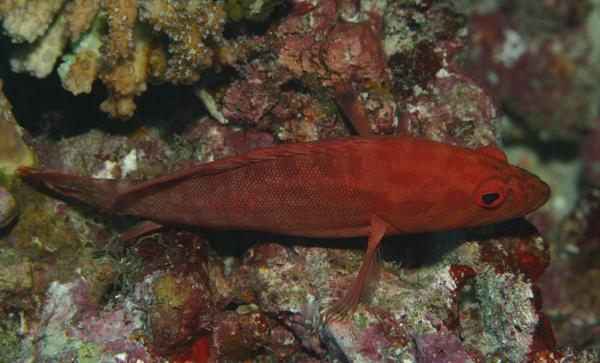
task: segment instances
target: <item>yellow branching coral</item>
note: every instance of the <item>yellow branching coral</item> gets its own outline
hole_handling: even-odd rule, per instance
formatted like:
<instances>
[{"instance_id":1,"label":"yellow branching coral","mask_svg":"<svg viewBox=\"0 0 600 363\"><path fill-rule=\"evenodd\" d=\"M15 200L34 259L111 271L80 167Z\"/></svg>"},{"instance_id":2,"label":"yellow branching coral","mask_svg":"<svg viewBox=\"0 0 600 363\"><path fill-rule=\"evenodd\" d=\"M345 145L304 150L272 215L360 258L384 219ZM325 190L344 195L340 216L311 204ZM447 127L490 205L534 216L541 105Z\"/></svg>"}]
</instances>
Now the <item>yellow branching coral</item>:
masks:
<instances>
[{"instance_id":1,"label":"yellow branching coral","mask_svg":"<svg viewBox=\"0 0 600 363\"><path fill-rule=\"evenodd\" d=\"M74 94L89 93L96 79L100 79L108 89L109 98L101 104L101 109L113 118L127 119L133 115L135 108L134 98L145 91L149 82L190 83L197 81L203 70L216 64L227 64L234 58L223 39L222 32L227 17L222 0L0 0L0 16L6 34L15 42L28 42L11 57L11 66L14 72L27 72L42 79L50 74L61 57L58 73L64 88ZM227 59L219 60L225 54Z\"/></svg>"},{"instance_id":2,"label":"yellow branching coral","mask_svg":"<svg viewBox=\"0 0 600 363\"><path fill-rule=\"evenodd\" d=\"M125 118L131 116L135 110L134 97L144 92L147 87L149 55L151 51L151 39L147 31L140 26L136 26L134 35L136 36L135 48L132 55L121 61L116 65L105 70L101 73L100 77L109 90L109 98L101 104L100 109L114 118Z\"/></svg>"},{"instance_id":3,"label":"yellow branching coral","mask_svg":"<svg viewBox=\"0 0 600 363\"><path fill-rule=\"evenodd\" d=\"M49 75L52 71L57 60L63 52L67 42L67 36L66 32L67 26L66 20L64 15L60 14L46 33L39 39L35 42L17 51L9 61L14 72L27 72L39 78L43 78Z\"/></svg>"},{"instance_id":4,"label":"yellow branching coral","mask_svg":"<svg viewBox=\"0 0 600 363\"><path fill-rule=\"evenodd\" d=\"M207 39L217 45L223 43L221 32L225 22L225 11L222 2L214 2L210 0L140 0L141 10L140 17L152 24L155 30L165 32L170 39L169 52L171 57L169 61L165 79L174 83L191 82L196 81L199 77L198 71L212 64L214 56L214 49L206 44Z\"/></svg>"},{"instance_id":5,"label":"yellow branching coral","mask_svg":"<svg viewBox=\"0 0 600 363\"><path fill-rule=\"evenodd\" d=\"M69 28L69 33L71 42L75 43L81 38L82 34L86 32L92 25L100 7L100 0L73 0L67 4L65 11L66 13L66 17Z\"/></svg>"},{"instance_id":6,"label":"yellow branching coral","mask_svg":"<svg viewBox=\"0 0 600 363\"><path fill-rule=\"evenodd\" d=\"M135 48L135 40L133 35L134 27L137 17L137 0L103 0L102 4L106 15L108 26L108 33L104 39L103 53L106 61L109 66L115 66L120 59L124 59L131 55Z\"/></svg>"},{"instance_id":7,"label":"yellow branching coral","mask_svg":"<svg viewBox=\"0 0 600 363\"><path fill-rule=\"evenodd\" d=\"M102 45L102 36L104 23L102 14L98 14L90 31L85 34L73 49L72 52L63 56L63 60L57 71L62 82L63 87L75 95L82 93L90 93L92 89L92 85L99 73L101 57L100 49Z\"/></svg>"},{"instance_id":8,"label":"yellow branching coral","mask_svg":"<svg viewBox=\"0 0 600 363\"><path fill-rule=\"evenodd\" d=\"M62 6L63 0L31 0L27 1L13 1L13 6L9 6L9 10L4 16L3 26L5 31L7 32L14 42L21 42L26 41L31 43L44 34L52 22L55 16Z\"/></svg>"}]
</instances>

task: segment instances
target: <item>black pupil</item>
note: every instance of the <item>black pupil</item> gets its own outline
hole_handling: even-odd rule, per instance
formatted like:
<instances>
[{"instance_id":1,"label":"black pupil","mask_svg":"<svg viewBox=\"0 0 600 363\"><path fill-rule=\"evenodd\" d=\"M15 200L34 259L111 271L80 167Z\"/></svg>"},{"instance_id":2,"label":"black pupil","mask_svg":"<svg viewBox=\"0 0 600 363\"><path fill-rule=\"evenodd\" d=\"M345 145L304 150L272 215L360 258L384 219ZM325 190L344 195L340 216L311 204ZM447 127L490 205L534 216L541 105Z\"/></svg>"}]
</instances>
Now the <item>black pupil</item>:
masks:
<instances>
[{"instance_id":1,"label":"black pupil","mask_svg":"<svg viewBox=\"0 0 600 363\"><path fill-rule=\"evenodd\" d=\"M489 205L493 203L500 197L499 193L487 193L482 195L482 200L484 204Z\"/></svg>"}]
</instances>

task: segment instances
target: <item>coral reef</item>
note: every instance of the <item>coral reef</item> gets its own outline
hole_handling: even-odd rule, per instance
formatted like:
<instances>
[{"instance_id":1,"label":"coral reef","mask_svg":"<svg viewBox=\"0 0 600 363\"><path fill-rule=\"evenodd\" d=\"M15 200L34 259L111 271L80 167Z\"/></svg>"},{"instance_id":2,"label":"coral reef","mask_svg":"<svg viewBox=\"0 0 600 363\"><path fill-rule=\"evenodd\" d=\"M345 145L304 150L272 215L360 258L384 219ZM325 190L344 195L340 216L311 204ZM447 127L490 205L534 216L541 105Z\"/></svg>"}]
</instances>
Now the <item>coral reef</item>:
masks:
<instances>
[{"instance_id":1,"label":"coral reef","mask_svg":"<svg viewBox=\"0 0 600 363\"><path fill-rule=\"evenodd\" d=\"M495 102L453 63L464 41L460 31L464 25L463 19L448 7L432 8L411 3L391 2L385 6L370 5L365 11L365 21L357 23L337 22L339 10L333 2L297 2L281 25L272 28L261 38L240 42L239 59L247 62L235 65L244 79L232 82L221 100L223 114L230 120L240 124L269 130L285 141L306 141L346 134L335 102L340 103L340 84L349 85L370 120L370 129L376 133L404 133L451 143L478 146L494 143L498 135L498 112ZM418 23L413 30L405 24L411 16ZM283 111L298 107L303 113L283 113ZM415 39L413 43L403 42L402 39ZM420 63L425 53L426 62Z\"/></svg>"},{"instance_id":2,"label":"coral reef","mask_svg":"<svg viewBox=\"0 0 600 363\"><path fill-rule=\"evenodd\" d=\"M598 349L598 234L598 132L588 133L581 160L555 160L558 147L547 140L575 142L598 121L597 36L594 31L599 5L588 1L527 3L508 0L471 1L236 0L0 0L0 14L6 39L14 43L7 59L14 72L26 72L67 90L87 105L95 102L108 117L134 120L126 124L109 124L86 109L76 114L74 97L54 106L43 102L46 95L19 76L9 75L4 86L30 135L19 128L6 98L0 93L0 345L7 348L0 361L46 361L191 362L220 361L587 362L599 361ZM33 165L38 157L43 168L100 178L123 179L152 178L259 147L352 135L357 132L407 135L473 147L506 142L509 160L541 175L552 184L554 197L543 210L526 218L468 230L386 238L381 278L369 297L346 319L323 321L322 310L345 293L363 258L364 240L293 238L271 234L182 230L174 227L122 244L118 239L135 221L127 216L110 216L18 182L13 173L18 165ZM352 123L352 112L362 112L367 125ZM582 167L586 189L581 192L576 176ZM404 155L381 155L401 163ZM500 103L509 111L510 117L501 117ZM23 110L40 109L33 117ZM533 150L533 142L547 150Z\"/></svg>"},{"instance_id":3,"label":"coral reef","mask_svg":"<svg viewBox=\"0 0 600 363\"><path fill-rule=\"evenodd\" d=\"M219 271L208 267L208 247L205 242L189 233L161 235L158 239L150 238L139 244L130 252L134 255L129 259L133 264L129 266L127 275L134 293L134 300L146 314L148 342L157 351L164 354L174 347L185 345L195 336L207 334L212 319L219 305L218 292L213 291L210 281L209 272ZM161 244L165 249L157 248Z\"/></svg>"},{"instance_id":4,"label":"coral reef","mask_svg":"<svg viewBox=\"0 0 600 363\"><path fill-rule=\"evenodd\" d=\"M568 2L549 1L545 4L532 5L528 2L498 1L488 9L478 9L474 2L464 2L472 5L470 44L466 68L477 80L498 95L509 110L523 120L529 127L543 138L569 140L580 139L585 131L593 127L599 111L597 100L600 96L600 66L598 62L600 51L600 39L597 35L600 13L600 7L597 2L578 1Z\"/></svg>"},{"instance_id":5,"label":"coral reef","mask_svg":"<svg viewBox=\"0 0 600 363\"><path fill-rule=\"evenodd\" d=\"M39 78L47 77L53 70L58 60L62 57L58 70L64 88L76 95L90 92L94 81L99 78L108 89L108 99L102 103L101 109L111 117L123 119L130 118L135 110L134 98L146 91L148 82L191 83L199 79L201 71L219 62L227 64L231 57L221 33L227 18L223 2L208 0L90 0L63 0L43 1L27 1L9 2L0 8L0 17L5 31L14 43L27 42L11 56L11 66L14 72L27 72ZM167 42L160 34L166 34Z\"/></svg>"},{"instance_id":6,"label":"coral reef","mask_svg":"<svg viewBox=\"0 0 600 363\"><path fill-rule=\"evenodd\" d=\"M597 299L598 285L594 280L598 267L593 258L599 232L593 227L597 213L598 161L598 100L600 95L598 54L599 46L598 28L599 4L595 1L586 1L530 3L500 0L483 2L462 2L463 9L469 12L473 30L470 36L466 66L467 72L497 95L514 120L505 129L506 141L514 143L522 143L533 137L543 142L540 153L522 146L514 146L509 154L523 165L536 171L552 184L553 198L533 220L543 232L551 246L553 262L540 281L546 309L560 343L598 349L598 338L594 321L599 313L590 302Z\"/></svg>"},{"instance_id":7,"label":"coral reef","mask_svg":"<svg viewBox=\"0 0 600 363\"><path fill-rule=\"evenodd\" d=\"M151 361L150 355L142 344L135 339L138 331L142 328L142 317L135 306L127 306L107 311L102 309L88 298L86 280L80 279L66 284L54 282L49 287L46 298L46 304L41 314L42 324L36 329L31 330L25 340L22 354L33 356L42 357L47 360L62 361L74 360L80 362L116 361L125 362L134 360Z\"/></svg>"},{"instance_id":8,"label":"coral reef","mask_svg":"<svg viewBox=\"0 0 600 363\"><path fill-rule=\"evenodd\" d=\"M600 331L597 325L597 321L600 315L600 310L596 302L600 291L598 287L598 277L600 273L600 265L598 261L598 254L600 250L598 223L598 219L600 215L600 192L597 187L587 187L582 193L580 199L571 213L561 224L554 245L553 253L554 259L553 264L541 281L545 299L545 305L553 322L558 339L566 344L572 344L576 346L587 346L596 349L600 349Z\"/></svg>"},{"instance_id":9,"label":"coral reef","mask_svg":"<svg viewBox=\"0 0 600 363\"><path fill-rule=\"evenodd\" d=\"M445 74L431 82L423 94L409 98L409 107L402 120L402 126L408 134L415 136L451 143L464 144L474 147L489 144L494 144L499 138L499 128L497 124L498 114L497 106L489 96L469 78L460 71L456 70L451 74Z\"/></svg>"}]
</instances>

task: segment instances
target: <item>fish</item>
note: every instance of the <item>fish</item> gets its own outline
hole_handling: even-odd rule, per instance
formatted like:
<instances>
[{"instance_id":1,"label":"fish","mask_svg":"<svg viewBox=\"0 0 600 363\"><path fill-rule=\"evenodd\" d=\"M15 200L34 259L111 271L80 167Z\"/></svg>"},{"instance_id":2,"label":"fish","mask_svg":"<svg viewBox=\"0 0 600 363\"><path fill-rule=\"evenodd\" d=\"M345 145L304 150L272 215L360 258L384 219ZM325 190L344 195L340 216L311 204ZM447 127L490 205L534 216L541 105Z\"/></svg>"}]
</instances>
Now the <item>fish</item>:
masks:
<instances>
[{"instance_id":1,"label":"fish","mask_svg":"<svg viewBox=\"0 0 600 363\"><path fill-rule=\"evenodd\" d=\"M19 168L20 175L28 182L41 183L55 192L112 213L138 216L145 220L124 235L124 241L166 226L193 227L210 230L252 230L304 237L367 237L367 249L359 272L344 296L327 306L323 313L327 319L343 316L356 308L376 280L382 265L380 246L384 236L453 230L496 223L526 215L543 205L550 196L550 188L540 178L520 167L509 164L502 150L492 145L475 149L406 136L365 136L283 145L252 150L150 180L130 180L98 179L30 168Z\"/></svg>"}]
</instances>

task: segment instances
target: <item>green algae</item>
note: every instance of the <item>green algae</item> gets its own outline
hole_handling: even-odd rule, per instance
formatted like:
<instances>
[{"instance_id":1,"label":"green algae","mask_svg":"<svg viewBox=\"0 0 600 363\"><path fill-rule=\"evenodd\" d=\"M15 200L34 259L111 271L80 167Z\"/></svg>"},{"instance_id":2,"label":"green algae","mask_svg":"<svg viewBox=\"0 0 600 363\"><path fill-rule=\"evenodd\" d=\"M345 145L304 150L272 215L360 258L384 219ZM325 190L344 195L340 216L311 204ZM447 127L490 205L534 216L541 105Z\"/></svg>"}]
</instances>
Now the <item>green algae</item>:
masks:
<instances>
[{"instance_id":1,"label":"green algae","mask_svg":"<svg viewBox=\"0 0 600 363\"><path fill-rule=\"evenodd\" d=\"M93 363L98 362L99 357L102 357L104 348L103 345L94 343L87 343L80 348L77 352L77 363Z\"/></svg>"},{"instance_id":2,"label":"green algae","mask_svg":"<svg viewBox=\"0 0 600 363\"><path fill-rule=\"evenodd\" d=\"M228 18L234 22L238 22L242 20L247 20L255 22L262 22L268 19L268 18L276 7L283 2L280 0L226 0L225 4L225 8Z\"/></svg>"},{"instance_id":3,"label":"green algae","mask_svg":"<svg viewBox=\"0 0 600 363\"><path fill-rule=\"evenodd\" d=\"M4 292L9 292L11 295L18 291L27 291L32 288L33 284L31 272L33 267L30 260L13 250L0 249L0 294L3 298L2 301L6 302Z\"/></svg>"},{"instance_id":4,"label":"green algae","mask_svg":"<svg viewBox=\"0 0 600 363\"><path fill-rule=\"evenodd\" d=\"M0 355L0 363L11 363L16 361L21 351L21 338L17 333L17 325L6 319L0 319L0 346L3 346L2 351Z\"/></svg>"},{"instance_id":5,"label":"green algae","mask_svg":"<svg viewBox=\"0 0 600 363\"><path fill-rule=\"evenodd\" d=\"M190 286L186 284L180 284L176 278L170 273L159 278L155 283L153 288L155 297L161 302L173 308L179 308L183 306L187 303L192 293Z\"/></svg>"},{"instance_id":6,"label":"green algae","mask_svg":"<svg viewBox=\"0 0 600 363\"><path fill-rule=\"evenodd\" d=\"M68 246L72 247L78 244L80 239L73 227L69 224L55 212L55 206L54 201L50 198L37 193L29 193L26 196L22 194L20 200L29 200L22 205L20 217L17 223L12 230L11 235L21 249L34 253L39 253L44 254L53 253L62 248Z\"/></svg>"}]
</instances>

